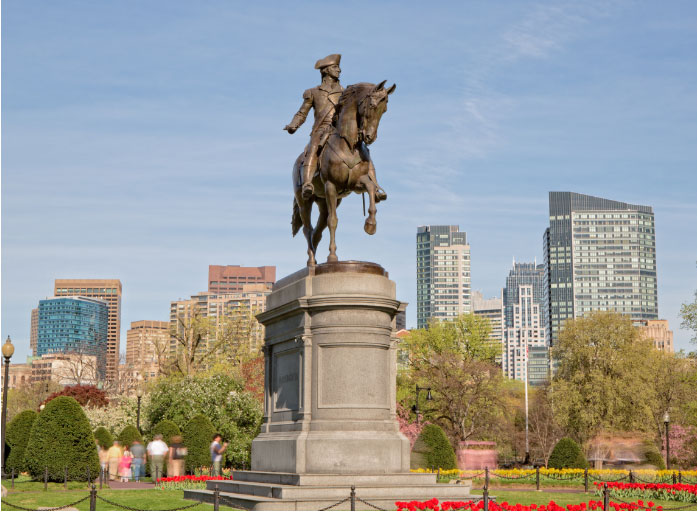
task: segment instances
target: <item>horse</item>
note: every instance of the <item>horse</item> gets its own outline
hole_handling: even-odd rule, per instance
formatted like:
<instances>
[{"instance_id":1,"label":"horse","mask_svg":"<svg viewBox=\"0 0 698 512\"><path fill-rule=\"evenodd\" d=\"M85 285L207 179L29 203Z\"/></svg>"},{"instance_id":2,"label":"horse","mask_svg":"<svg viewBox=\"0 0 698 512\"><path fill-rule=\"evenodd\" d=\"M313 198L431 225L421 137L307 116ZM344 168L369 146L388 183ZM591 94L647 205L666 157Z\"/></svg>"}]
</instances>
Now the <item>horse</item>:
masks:
<instances>
[{"instance_id":1,"label":"horse","mask_svg":"<svg viewBox=\"0 0 698 512\"><path fill-rule=\"evenodd\" d=\"M329 225L330 237L328 262L337 262L335 232L338 224L337 209L342 199L352 193L367 193L369 198L368 217L365 222L364 231L371 236L376 232L376 184L369 174L369 169L373 169L368 146L376 140L378 125L387 108L388 96L394 92L396 84L385 90L385 80L379 84L361 83L348 86L339 99L330 132L318 159L318 170L314 173L313 184L314 192L310 199L304 200L302 196L301 170L305 152L301 153L294 163L292 174L294 196L292 220L292 232L295 237L302 225L308 248L308 266L314 266L316 262L315 255L324 230ZM312 205L317 204L319 216L315 226L311 222Z\"/></svg>"}]
</instances>

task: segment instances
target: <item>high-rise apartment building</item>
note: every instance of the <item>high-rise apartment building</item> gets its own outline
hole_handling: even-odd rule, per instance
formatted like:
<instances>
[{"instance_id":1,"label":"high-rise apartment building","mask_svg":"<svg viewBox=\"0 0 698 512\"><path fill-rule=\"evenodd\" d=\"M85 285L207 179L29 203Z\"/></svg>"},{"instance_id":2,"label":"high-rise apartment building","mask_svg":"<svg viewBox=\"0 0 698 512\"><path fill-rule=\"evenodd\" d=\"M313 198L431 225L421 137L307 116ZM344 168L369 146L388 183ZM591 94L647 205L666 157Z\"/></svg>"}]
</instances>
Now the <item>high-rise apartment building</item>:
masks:
<instances>
[{"instance_id":1,"label":"high-rise apartment building","mask_svg":"<svg viewBox=\"0 0 698 512\"><path fill-rule=\"evenodd\" d=\"M119 279L56 279L54 286L54 296L71 296L76 295L106 300L108 307L107 363L106 379L111 382L117 378L120 346L120 329L122 285Z\"/></svg>"},{"instance_id":2,"label":"high-rise apartment building","mask_svg":"<svg viewBox=\"0 0 698 512\"><path fill-rule=\"evenodd\" d=\"M30 348L33 356L37 356L38 325L39 318L38 313L38 308L34 308L31 312L31 317L30 340Z\"/></svg>"},{"instance_id":3,"label":"high-rise apartment building","mask_svg":"<svg viewBox=\"0 0 698 512\"><path fill-rule=\"evenodd\" d=\"M426 328L430 319L453 320L460 315L472 312L471 303L470 247L467 242L466 233L459 231L459 225L418 226L416 242L417 250L417 328Z\"/></svg>"},{"instance_id":4,"label":"high-rise apartment building","mask_svg":"<svg viewBox=\"0 0 698 512\"><path fill-rule=\"evenodd\" d=\"M472 291L472 310L473 314L487 318L489 320L491 329L489 337L492 342L497 348L498 352L502 353L503 331L503 326L502 322L503 316L502 299L496 297L488 299L484 298L482 293L478 291ZM501 354L496 359L498 363L501 363Z\"/></svg>"},{"instance_id":5,"label":"high-rise apartment building","mask_svg":"<svg viewBox=\"0 0 698 512\"><path fill-rule=\"evenodd\" d=\"M169 355L170 341L170 321L141 320L132 322L126 338L126 365L136 369L145 381L158 376L162 364L165 364Z\"/></svg>"},{"instance_id":6,"label":"high-rise apartment building","mask_svg":"<svg viewBox=\"0 0 698 512\"><path fill-rule=\"evenodd\" d=\"M668 320L661 319L659 320L644 320L639 323L640 330L646 338L652 340L653 344L656 349L672 353L674 352L673 341L673 332L669 328L669 324Z\"/></svg>"},{"instance_id":7,"label":"high-rise apartment building","mask_svg":"<svg viewBox=\"0 0 698 512\"><path fill-rule=\"evenodd\" d=\"M594 310L613 311L630 316L637 323L658 318L657 279L654 214L650 206L635 205L571 192L549 192L549 227L544 234L544 249L546 272L547 302L545 312L549 339L554 343L565 320L582 316Z\"/></svg>"},{"instance_id":8,"label":"high-rise apartment building","mask_svg":"<svg viewBox=\"0 0 698 512\"><path fill-rule=\"evenodd\" d=\"M100 379L104 379L107 371L108 341L108 307L106 301L92 298L75 296L76 297L55 297L39 301L38 314L37 356L71 353L86 357L91 356L96 358L96 372Z\"/></svg>"},{"instance_id":9,"label":"high-rise apartment building","mask_svg":"<svg viewBox=\"0 0 698 512\"><path fill-rule=\"evenodd\" d=\"M276 266L242 267L238 265L229 265L225 266L215 265L209 265L208 284L208 291L211 293L221 294L242 292L245 285L254 284L263 284L271 288L275 281L276 270Z\"/></svg>"},{"instance_id":10,"label":"high-rise apartment building","mask_svg":"<svg viewBox=\"0 0 698 512\"><path fill-rule=\"evenodd\" d=\"M213 325L216 330L224 328L226 319L232 320L235 327L245 339L251 352L258 351L263 344L264 336L263 326L257 322L253 315L258 312L264 311L267 296L271 293L271 288L265 283L245 284L240 292L222 294L203 292L188 299L171 302L169 327L171 332L178 333L189 324L194 317L213 319ZM175 337L170 337L170 354L176 353L179 349ZM208 344L214 340L205 340Z\"/></svg>"}]
</instances>

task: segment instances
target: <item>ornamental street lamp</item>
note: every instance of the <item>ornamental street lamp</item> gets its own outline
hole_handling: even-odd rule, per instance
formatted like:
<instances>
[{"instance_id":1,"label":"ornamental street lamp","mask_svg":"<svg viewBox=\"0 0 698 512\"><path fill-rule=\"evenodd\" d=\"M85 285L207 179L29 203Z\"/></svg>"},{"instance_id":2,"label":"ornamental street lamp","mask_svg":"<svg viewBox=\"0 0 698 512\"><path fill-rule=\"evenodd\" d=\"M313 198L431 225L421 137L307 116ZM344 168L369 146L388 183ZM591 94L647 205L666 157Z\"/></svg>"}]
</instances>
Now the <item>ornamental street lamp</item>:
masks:
<instances>
[{"instance_id":1,"label":"ornamental street lamp","mask_svg":"<svg viewBox=\"0 0 698 512\"><path fill-rule=\"evenodd\" d=\"M5 475L5 432L7 412L7 401L10 365L10 360L14 352L14 347L8 334L8 336L5 343L2 348L2 352L4 359L5 367L5 371L2 400L2 422L1 426L2 432L1 436L2 452L2 474Z\"/></svg>"},{"instance_id":2,"label":"ornamental street lamp","mask_svg":"<svg viewBox=\"0 0 698 512\"><path fill-rule=\"evenodd\" d=\"M427 391L426 401L432 401L431 388L429 387L426 388L416 385L416 402L414 406L413 404L412 411L416 414L417 420L417 424L419 424L419 416L421 412L419 408L419 394L422 389Z\"/></svg>"},{"instance_id":3,"label":"ornamental street lamp","mask_svg":"<svg viewBox=\"0 0 698 512\"><path fill-rule=\"evenodd\" d=\"M670 469L670 455L669 432L669 428L670 418L668 410L664 413L663 422L664 420L665 430L666 454L666 466L667 470Z\"/></svg>"}]
</instances>

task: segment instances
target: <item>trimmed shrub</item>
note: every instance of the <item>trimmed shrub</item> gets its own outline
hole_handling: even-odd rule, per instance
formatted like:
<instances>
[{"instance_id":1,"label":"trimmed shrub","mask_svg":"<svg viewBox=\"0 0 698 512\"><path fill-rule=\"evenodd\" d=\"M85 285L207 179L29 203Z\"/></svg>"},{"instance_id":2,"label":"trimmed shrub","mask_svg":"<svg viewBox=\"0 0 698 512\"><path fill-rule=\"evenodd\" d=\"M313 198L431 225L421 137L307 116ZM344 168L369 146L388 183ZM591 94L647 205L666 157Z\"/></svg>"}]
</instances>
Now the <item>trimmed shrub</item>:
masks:
<instances>
[{"instance_id":1,"label":"trimmed shrub","mask_svg":"<svg viewBox=\"0 0 698 512\"><path fill-rule=\"evenodd\" d=\"M49 479L53 481L63 481L65 467L68 471L68 479L75 481L86 481L88 473L94 478L99 474L100 465L92 431L88 420L79 404L74 398L62 396L50 401L34 422L25 452L25 459L29 473L35 478L43 477L45 468L48 468Z\"/></svg>"},{"instance_id":2,"label":"trimmed shrub","mask_svg":"<svg viewBox=\"0 0 698 512\"><path fill-rule=\"evenodd\" d=\"M421 433L417 439L412 450L410 463L412 469L425 468L430 468L453 469L457 468L457 463L455 453L450 443L443 430L437 425L433 424L429 424L424 426Z\"/></svg>"},{"instance_id":3,"label":"trimmed shrub","mask_svg":"<svg viewBox=\"0 0 698 512\"><path fill-rule=\"evenodd\" d=\"M154 427L151 432L151 438L160 433L163 437L163 441L169 446L171 443L171 438L176 435L181 435L181 432L178 426L173 422L169 420L163 420L158 423Z\"/></svg>"},{"instance_id":4,"label":"trimmed shrub","mask_svg":"<svg viewBox=\"0 0 698 512\"><path fill-rule=\"evenodd\" d=\"M665 470L666 468L664 459L658 449L654 442L650 440L646 440L643 444L645 458L649 464L651 464L659 470Z\"/></svg>"},{"instance_id":5,"label":"trimmed shrub","mask_svg":"<svg viewBox=\"0 0 698 512\"><path fill-rule=\"evenodd\" d=\"M557 469L574 468L579 468L583 469L588 467L588 463L579 445L573 440L569 438L562 438L555 446L549 458L548 467Z\"/></svg>"},{"instance_id":6,"label":"trimmed shrub","mask_svg":"<svg viewBox=\"0 0 698 512\"><path fill-rule=\"evenodd\" d=\"M96 429L94 433L94 437L102 448L106 449L110 448L113 444L113 438L110 432L104 427L101 426Z\"/></svg>"},{"instance_id":7,"label":"trimmed shrub","mask_svg":"<svg viewBox=\"0 0 698 512\"><path fill-rule=\"evenodd\" d=\"M32 427L38 415L34 410L25 410L16 416L6 427L6 450L9 448L5 464L5 469L11 471L13 468L17 474L28 470L24 457L26 448L30 435Z\"/></svg>"},{"instance_id":8,"label":"trimmed shrub","mask_svg":"<svg viewBox=\"0 0 698 512\"><path fill-rule=\"evenodd\" d=\"M210 446L213 436L216 432L212 424L209 419L202 415L197 415L190 420L184 427L183 432L183 443L187 448L188 451L186 459L186 471L193 474L195 469L203 466L207 466L211 465Z\"/></svg>"},{"instance_id":9,"label":"trimmed shrub","mask_svg":"<svg viewBox=\"0 0 698 512\"><path fill-rule=\"evenodd\" d=\"M130 447L132 443L136 440L140 441L142 444L143 439L137 428L131 425L128 425L122 430L117 439L124 447Z\"/></svg>"}]
</instances>

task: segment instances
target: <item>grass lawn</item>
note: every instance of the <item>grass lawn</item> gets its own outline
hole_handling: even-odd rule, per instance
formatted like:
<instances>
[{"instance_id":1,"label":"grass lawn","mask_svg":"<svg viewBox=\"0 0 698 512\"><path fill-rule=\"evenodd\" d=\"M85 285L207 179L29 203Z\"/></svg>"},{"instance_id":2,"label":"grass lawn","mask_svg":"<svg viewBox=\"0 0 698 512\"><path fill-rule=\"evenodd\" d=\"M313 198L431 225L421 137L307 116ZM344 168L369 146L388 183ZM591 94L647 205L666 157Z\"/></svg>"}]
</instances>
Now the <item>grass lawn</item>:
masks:
<instances>
[{"instance_id":1,"label":"grass lawn","mask_svg":"<svg viewBox=\"0 0 698 512\"><path fill-rule=\"evenodd\" d=\"M539 491L509 490L491 489L489 495L494 495L499 503L506 501L510 504L520 504L528 506L533 503L539 505L546 504L552 500L559 505L578 504L592 500L602 500L602 497L596 496L593 492L589 493L579 492L553 492ZM651 500L657 505L662 505L665 509L686 507L690 505L689 503L674 501ZM482 489L474 489L470 492L475 495L482 495ZM636 501L644 498L637 498L633 499L627 498L623 501ZM644 501L650 501L645 498Z\"/></svg>"},{"instance_id":2,"label":"grass lawn","mask_svg":"<svg viewBox=\"0 0 698 512\"><path fill-rule=\"evenodd\" d=\"M112 490L104 489L97 494L112 501L142 510L166 510L191 505L192 501L183 499L183 490L171 490L163 491L154 489L144 490ZM46 492L42 491L34 492L19 492L11 493L3 500L25 508L48 507L57 507L71 503L88 495L88 490L77 490ZM97 499L97 510L119 510L112 505ZM206 510L213 510L213 504L202 504L187 510L199 511ZM89 510L89 499L75 506L80 510ZM2 510L19 510L3 503ZM221 506L219 510L235 510L228 507Z\"/></svg>"}]
</instances>

